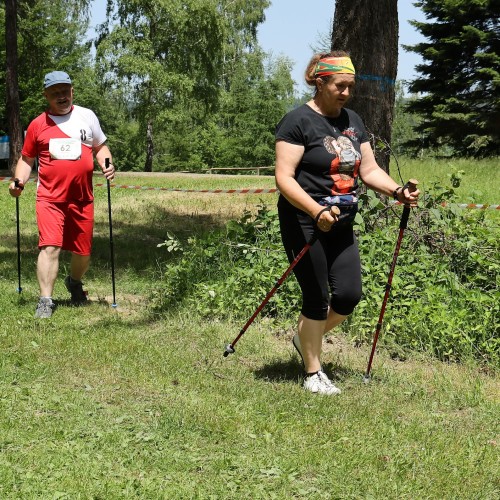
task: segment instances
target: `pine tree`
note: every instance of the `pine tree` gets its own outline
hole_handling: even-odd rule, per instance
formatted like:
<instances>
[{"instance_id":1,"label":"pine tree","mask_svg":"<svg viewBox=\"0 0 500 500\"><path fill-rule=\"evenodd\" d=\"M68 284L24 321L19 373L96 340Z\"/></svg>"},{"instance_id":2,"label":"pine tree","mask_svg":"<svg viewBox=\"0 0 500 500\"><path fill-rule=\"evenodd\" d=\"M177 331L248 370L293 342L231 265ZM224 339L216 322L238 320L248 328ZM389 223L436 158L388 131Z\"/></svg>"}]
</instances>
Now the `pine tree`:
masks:
<instances>
[{"instance_id":1,"label":"pine tree","mask_svg":"<svg viewBox=\"0 0 500 500\"><path fill-rule=\"evenodd\" d=\"M422 9L428 22L410 22L428 41L404 48L422 55L424 62L415 68L421 75L410 84L409 91L418 94L419 99L411 100L407 110L421 114L422 120L415 129L428 148L438 148L443 145L453 148L453 154L468 156L500 155L499 125L500 121L500 47L499 0L422 0L414 4Z\"/></svg>"}]
</instances>

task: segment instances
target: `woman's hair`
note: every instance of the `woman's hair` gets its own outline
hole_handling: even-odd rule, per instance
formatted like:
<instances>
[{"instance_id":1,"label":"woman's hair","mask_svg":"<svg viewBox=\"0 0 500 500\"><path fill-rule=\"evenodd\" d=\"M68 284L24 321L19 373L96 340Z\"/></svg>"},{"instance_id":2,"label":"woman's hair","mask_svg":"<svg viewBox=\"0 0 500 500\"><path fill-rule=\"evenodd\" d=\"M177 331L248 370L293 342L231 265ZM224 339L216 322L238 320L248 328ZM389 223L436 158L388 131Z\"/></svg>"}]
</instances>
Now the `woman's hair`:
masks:
<instances>
[{"instance_id":1,"label":"woman's hair","mask_svg":"<svg viewBox=\"0 0 500 500\"><path fill-rule=\"evenodd\" d=\"M350 55L347 51L337 50L328 53L324 53L316 54L312 57L306 69L305 74L305 80L306 84L312 87L316 87L316 81L317 77L315 75L316 68L318 61L324 58L329 57L350 57ZM322 77L323 80L326 81L331 77L328 76L326 77Z\"/></svg>"}]
</instances>

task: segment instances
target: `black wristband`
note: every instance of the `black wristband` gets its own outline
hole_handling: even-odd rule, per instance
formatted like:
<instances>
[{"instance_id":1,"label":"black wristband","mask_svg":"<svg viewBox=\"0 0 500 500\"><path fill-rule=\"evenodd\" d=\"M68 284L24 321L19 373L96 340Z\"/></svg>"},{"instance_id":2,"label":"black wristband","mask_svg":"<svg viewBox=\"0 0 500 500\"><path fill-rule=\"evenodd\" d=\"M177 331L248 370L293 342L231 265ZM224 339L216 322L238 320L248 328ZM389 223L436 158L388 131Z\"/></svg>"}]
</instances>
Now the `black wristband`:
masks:
<instances>
[{"instance_id":1,"label":"black wristband","mask_svg":"<svg viewBox=\"0 0 500 500\"><path fill-rule=\"evenodd\" d=\"M398 201L398 193L399 191L405 189L401 186L398 186L393 192L393 196L394 200Z\"/></svg>"},{"instance_id":2,"label":"black wristband","mask_svg":"<svg viewBox=\"0 0 500 500\"><path fill-rule=\"evenodd\" d=\"M17 178L14 179L15 186L21 190L24 190L24 185L25 184L21 183L21 180Z\"/></svg>"}]
</instances>

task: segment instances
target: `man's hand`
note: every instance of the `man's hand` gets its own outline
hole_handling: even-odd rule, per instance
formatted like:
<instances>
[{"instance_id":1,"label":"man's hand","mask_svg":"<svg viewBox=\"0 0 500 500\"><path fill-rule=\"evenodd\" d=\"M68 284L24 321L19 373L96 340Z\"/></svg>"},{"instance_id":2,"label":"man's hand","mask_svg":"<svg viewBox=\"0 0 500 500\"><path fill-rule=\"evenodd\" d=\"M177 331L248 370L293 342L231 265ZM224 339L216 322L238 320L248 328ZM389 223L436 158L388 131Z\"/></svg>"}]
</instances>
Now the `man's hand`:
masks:
<instances>
[{"instance_id":1,"label":"man's hand","mask_svg":"<svg viewBox=\"0 0 500 500\"><path fill-rule=\"evenodd\" d=\"M111 181L114 179L115 175L115 169L114 165L110 162L106 162L102 169L104 175L107 180Z\"/></svg>"},{"instance_id":2,"label":"man's hand","mask_svg":"<svg viewBox=\"0 0 500 500\"><path fill-rule=\"evenodd\" d=\"M20 180L16 178L13 182L10 183L9 187L9 191L10 195L16 198L19 197L24 189L24 184Z\"/></svg>"}]
</instances>

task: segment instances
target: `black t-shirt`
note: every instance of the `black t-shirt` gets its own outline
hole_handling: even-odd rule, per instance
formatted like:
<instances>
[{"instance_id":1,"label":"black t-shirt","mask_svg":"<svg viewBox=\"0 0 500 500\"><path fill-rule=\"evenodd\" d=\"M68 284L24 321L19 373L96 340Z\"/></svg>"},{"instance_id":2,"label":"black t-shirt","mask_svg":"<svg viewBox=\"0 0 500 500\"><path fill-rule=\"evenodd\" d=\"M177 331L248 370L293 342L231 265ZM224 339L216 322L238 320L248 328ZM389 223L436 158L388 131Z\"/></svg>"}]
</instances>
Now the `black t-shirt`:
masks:
<instances>
[{"instance_id":1,"label":"black t-shirt","mask_svg":"<svg viewBox=\"0 0 500 500\"><path fill-rule=\"evenodd\" d=\"M317 200L331 195L352 193L356 191L359 168L361 161L360 144L367 142L369 138L361 118L354 111L343 108L339 116L335 118L327 117L315 111L308 105L304 104L285 115L276 127L276 140L283 140L288 143L304 146L305 150L302 158L295 172L295 178L301 187L312 197Z\"/></svg>"}]
</instances>

